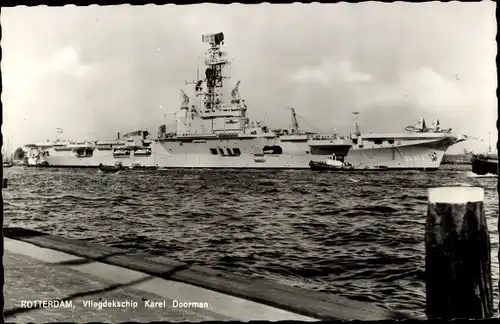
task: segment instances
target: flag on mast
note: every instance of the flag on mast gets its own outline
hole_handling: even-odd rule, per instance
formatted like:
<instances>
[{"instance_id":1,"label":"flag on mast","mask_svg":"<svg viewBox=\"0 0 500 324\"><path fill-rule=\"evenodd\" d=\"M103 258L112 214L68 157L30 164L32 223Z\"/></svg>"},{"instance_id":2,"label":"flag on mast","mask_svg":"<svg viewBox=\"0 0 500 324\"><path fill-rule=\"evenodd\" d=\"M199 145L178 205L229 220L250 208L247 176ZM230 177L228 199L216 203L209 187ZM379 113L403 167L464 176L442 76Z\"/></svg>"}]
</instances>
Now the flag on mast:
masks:
<instances>
[{"instance_id":1,"label":"flag on mast","mask_svg":"<svg viewBox=\"0 0 500 324\"><path fill-rule=\"evenodd\" d=\"M56 128L56 132L59 133L63 133L63 129L59 128Z\"/></svg>"}]
</instances>

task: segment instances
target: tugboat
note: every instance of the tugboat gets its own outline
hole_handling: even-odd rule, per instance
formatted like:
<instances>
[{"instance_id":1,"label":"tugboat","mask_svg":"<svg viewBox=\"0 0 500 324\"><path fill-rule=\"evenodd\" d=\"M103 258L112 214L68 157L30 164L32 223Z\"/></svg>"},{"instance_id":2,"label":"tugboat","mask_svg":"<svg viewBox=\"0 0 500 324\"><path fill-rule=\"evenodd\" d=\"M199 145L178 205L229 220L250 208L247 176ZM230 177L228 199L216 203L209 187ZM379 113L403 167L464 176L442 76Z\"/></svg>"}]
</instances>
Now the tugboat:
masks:
<instances>
[{"instance_id":1,"label":"tugboat","mask_svg":"<svg viewBox=\"0 0 500 324\"><path fill-rule=\"evenodd\" d=\"M389 167L385 165L380 165L368 166L361 168L354 168L349 162L345 163L341 161L336 158L335 154L328 157L326 161L310 161L309 165L312 170L317 171L324 170L340 172L368 171L384 171L389 170Z\"/></svg>"},{"instance_id":2,"label":"tugboat","mask_svg":"<svg viewBox=\"0 0 500 324\"><path fill-rule=\"evenodd\" d=\"M478 175L482 175L491 174L498 175L498 154L493 154L491 150L491 137L489 143L488 153L484 154L472 154L471 163L472 161L472 172Z\"/></svg>"},{"instance_id":3,"label":"tugboat","mask_svg":"<svg viewBox=\"0 0 500 324\"><path fill-rule=\"evenodd\" d=\"M472 154L472 170L475 174L480 175L493 174L498 175L498 156L493 154Z\"/></svg>"},{"instance_id":4,"label":"tugboat","mask_svg":"<svg viewBox=\"0 0 500 324\"><path fill-rule=\"evenodd\" d=\"M122 165L123 164L118 163L114 166L104 165L102 163L98 165L100 171L106 173L115 173L119 171L124 169Z\"/></svg>"},{"instance_id":5,"label":"tugboat","mask_svg":"<svg viewBox=\"0 0 500 324\"><path fill-rule=\"evenodd\" d=\"M328 157L326 161L312 161L312 159L309 163L311 170L319 171L320 170L342 171L344 171L353 170L352 166L346 164L336 158L335 154L332 154L332 155Z\"/></svg>"}]
</instances>

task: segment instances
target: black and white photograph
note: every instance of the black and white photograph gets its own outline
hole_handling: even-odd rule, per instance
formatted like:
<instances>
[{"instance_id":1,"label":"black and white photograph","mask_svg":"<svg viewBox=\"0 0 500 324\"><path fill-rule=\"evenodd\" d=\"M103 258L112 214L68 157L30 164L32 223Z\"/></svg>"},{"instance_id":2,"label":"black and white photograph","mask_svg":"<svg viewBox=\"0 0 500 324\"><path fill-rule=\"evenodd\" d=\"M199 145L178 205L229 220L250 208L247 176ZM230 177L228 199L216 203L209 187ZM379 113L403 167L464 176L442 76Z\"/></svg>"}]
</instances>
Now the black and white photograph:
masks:
<instances>
[{"instance_id":1,"label":"black and white photograph","mask_svg":"<svg viewBox=\"0 0 500 324\"><path fill-rule=\"evenodd\" d=\"M499 244L497 51L496 3L492 1L468 2L384 3L375 1L358 3L169 4L62 6L9 6L1 9L3 258L3 314L5 322L126 322L280 321L446 319L499 319Z\"/></svg>"}]
</instances>

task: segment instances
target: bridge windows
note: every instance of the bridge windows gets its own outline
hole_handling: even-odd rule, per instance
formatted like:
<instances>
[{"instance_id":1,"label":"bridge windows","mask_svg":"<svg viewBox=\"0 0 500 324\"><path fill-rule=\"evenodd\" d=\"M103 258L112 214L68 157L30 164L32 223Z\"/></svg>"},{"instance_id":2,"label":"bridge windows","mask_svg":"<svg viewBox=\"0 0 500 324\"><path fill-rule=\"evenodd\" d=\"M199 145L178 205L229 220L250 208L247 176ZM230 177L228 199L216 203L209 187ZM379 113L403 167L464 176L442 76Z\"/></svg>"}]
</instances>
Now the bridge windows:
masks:
<instances>
[{"instance_id":1,"label":"bridge windows","mask_svg":"<svg viewBox=\"0 0 500 324\"><path fill-rule=\"evenodd\" d=\"M224 157L225 154L223 149L221 148L218 149L221 156L222 154Z\"/></svg>"},{"instance_id":2,"label":"bridge windows","mask_svg":"<svg viewBox=\"0 0 500 324\"><path fill-rule=\"evenodd\" d=\"M233 151L235 156L237 156L241 155L241 152L239 148L234 148Z\"/></svg>"},{"instance_id":3,"label":"bridge windows","mask_svg":"<svg viewBox=\"0 0 500 324\"><path fill-rule=\"evenodd\" d=\"M393 139L389 139L388 142L390 144L394 144L394 140Z\"/></svg>"},{"instance_id":4,"label":"bridge windows","mask_svg":"<svg viewBox=\"0 0 500 324\"><path fill-rule=\"evenodd\" d=\"M233 155L231 149L229 148L225 149L227 150L229 156L230 154L230 156Z\"/></svg>"},{"instance_id":5,"label":"bridge windows","mask_svg":"<svg viewBox=\"0 0 500 324\"><path fill-rule=\"evenodd\" d=\"M381 145L383 142L383 140L381 139L374 139L374 144L379 145Z\"/></svg>"},{"instance_id":6,"label":"bridge windows","mask_svg":"<svg viewBox=\"0 0 500 324\"><path fill-rule=\"evenodd\" d=\"M218 153L217 149L213 148L211 148L210 151L212 155L218 155Z\"/></svg>"}]
</instances>

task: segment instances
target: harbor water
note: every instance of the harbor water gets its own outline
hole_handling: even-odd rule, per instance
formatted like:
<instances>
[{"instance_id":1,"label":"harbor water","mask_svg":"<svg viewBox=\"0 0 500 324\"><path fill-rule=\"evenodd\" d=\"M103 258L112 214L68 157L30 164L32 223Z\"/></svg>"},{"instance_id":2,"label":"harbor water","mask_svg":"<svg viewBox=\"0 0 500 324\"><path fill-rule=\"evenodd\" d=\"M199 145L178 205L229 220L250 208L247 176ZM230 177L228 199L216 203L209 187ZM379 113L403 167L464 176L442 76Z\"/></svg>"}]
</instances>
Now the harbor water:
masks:
<instances>
[{"instance_id":1,"label":"harbor water","mask_svg":"<svg viewBox=\"0 0 500 324\"><path fill-rule=\"evenodd\" d=\"M477 177L468 170L469 166L460 166L429 173L414 171L344 174L309 171L206 170L121 171L116 174L104 174L95 169L43 169L19 167L4 169L4 173L9 179L9 188L3 191L4 207L4 226L18 226L135 251L145 251L181 261L192 261L197 264L236 273L263 277L287 284L328 292L423 316L425 307L424 238L428 188L449 185L470 185L483 187L485 191L485 208L492 244L492 269L496 308L498 301L498 243L497 218L498 210L497 177Z\"/></svg>"}]
</instances>

